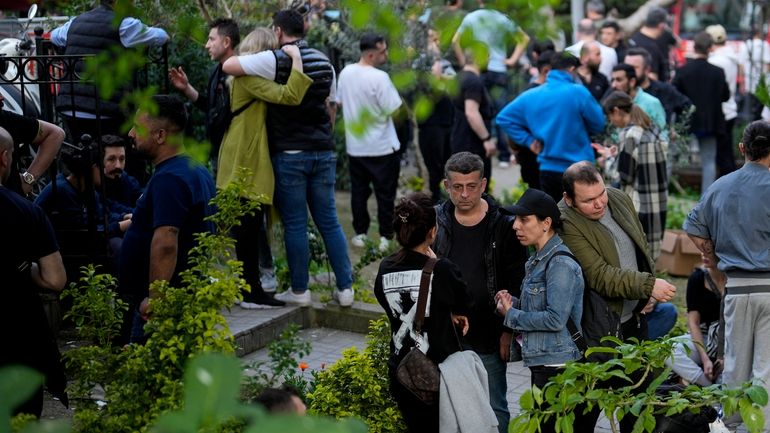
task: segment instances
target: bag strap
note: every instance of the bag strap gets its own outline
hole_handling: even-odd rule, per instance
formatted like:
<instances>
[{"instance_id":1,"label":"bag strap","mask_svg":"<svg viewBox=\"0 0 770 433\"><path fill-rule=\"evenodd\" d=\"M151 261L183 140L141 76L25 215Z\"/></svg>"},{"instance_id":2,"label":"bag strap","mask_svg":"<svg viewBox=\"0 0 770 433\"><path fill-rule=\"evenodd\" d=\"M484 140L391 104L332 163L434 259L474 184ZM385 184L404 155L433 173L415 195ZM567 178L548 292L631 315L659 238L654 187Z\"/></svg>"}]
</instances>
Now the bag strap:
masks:
<instances>
[{"instance_id":1,"label":"bag strap","mask_svg":"<svg viewBox=\"0 0 770 433\"><path fill-rule=\"evenodd\" d=\"M243 105L236 110L231 113L231 119L233 119L242 113L250 106L256 101L256 99L252 99L247 103Z\"/></svg>"},{"instance_id":2,"label":"bag strap","mask_svg":"<svg viewBox=\"0 0 770 433\"><path fill-rule=\"evenodd\" d=\"M415 317L413 323L413 328L416 334L420 334L422 325L426 311L428 291L433 270L437 260L429 257L423 268L422 272L419 292L416 309Z\"/></svg>"},{"instance_id":3,"label":"bag strap","mask_svg":"<svg viewBox=\"0 0 770 433\"><path fill-rule=\"evenodd\" d=\"M584 353L587 348L588 347L584 337L581 332L573 321L571 317L569 317L566 325L573 341L581 353ZM557 256L565 256L570 258L579 264L576 257L568 251L557 251L546 261L545 271L547 274L548 267L552 259ZM585 277L584 279L584 291L589 290L589 289L585 283Z\"/></svg>"}]
</instances>

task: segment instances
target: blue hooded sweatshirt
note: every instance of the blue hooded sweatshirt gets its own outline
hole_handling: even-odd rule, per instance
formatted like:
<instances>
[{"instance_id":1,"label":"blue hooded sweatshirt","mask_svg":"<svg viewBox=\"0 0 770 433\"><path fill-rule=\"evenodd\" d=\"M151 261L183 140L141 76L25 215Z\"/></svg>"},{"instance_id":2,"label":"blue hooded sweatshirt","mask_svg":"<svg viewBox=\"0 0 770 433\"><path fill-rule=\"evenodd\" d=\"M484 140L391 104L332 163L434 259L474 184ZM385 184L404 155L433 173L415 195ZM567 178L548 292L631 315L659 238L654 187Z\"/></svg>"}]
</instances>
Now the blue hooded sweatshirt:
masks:
<instances>
[{"instance_id":1,"label":"blue hooded sweatshirt","mask_svg":"<svg viewBox=\"0 0 770 433\"><path fill-rule=\"evenodd\" d=\"M559 70L551 70L548 75L544 84L524 92L505 107L496 117L496 122L512 140L520 146L527 147L536 139L543 143L543 151L537 156L541 171L549 171L562 173L573 163L586 160L595 161L594 152L591 146L590 135L604 132L605 118L601 107L584 86L576 83L569 73Z\"/></svg>"}]
</instances>

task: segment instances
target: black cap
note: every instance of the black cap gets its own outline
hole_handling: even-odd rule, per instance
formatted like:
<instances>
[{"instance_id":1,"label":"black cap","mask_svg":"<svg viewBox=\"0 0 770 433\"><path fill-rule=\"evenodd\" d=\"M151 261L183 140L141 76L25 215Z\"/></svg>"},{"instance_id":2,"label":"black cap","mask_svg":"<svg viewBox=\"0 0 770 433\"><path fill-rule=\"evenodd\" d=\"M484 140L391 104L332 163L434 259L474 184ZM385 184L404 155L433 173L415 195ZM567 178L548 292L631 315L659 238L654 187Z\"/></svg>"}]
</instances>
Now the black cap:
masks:
<instances>
[{"instance_id":1,"label":"black cap","mask_svg":"<svg viewBox=\"0 0 770 433\"><path fill-rule=\"evenodd\" d=\"M528 215L537 215L543 217L550 217L554 223L560 221L560 212L556 203L551 196L538 189L531 188L526 190L515 205L500 208L500 211L505 214L521 216Z\"/></svg>"}]
</instances>

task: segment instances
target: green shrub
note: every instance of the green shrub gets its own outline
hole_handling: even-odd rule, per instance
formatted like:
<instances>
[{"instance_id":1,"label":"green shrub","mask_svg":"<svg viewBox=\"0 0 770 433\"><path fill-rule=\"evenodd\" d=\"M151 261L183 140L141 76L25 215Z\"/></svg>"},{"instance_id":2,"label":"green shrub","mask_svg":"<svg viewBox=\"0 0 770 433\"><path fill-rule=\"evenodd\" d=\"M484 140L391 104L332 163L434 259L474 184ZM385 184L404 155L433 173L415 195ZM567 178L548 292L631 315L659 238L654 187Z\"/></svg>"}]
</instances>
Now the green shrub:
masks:
<instances>
[{"instance_id":1,"label":"green shrub","mask_svg":"<svg viewBox=\"0 0 770 433\"><path fill-rule=\"evenodd\" d=\"M307 395L309 411L314 414L327 415L339 418L354 416L360 417L367 424L370 433L401 433L406 431L400 412L390 394L387 362L389 355L390 327L387 320L384 316L381 320L371 322L367 342L367 347L362 351L352 348L345 350L341 359L324 371L319 372L316 376L315 389Z\"/></svg>"}]
</instances>

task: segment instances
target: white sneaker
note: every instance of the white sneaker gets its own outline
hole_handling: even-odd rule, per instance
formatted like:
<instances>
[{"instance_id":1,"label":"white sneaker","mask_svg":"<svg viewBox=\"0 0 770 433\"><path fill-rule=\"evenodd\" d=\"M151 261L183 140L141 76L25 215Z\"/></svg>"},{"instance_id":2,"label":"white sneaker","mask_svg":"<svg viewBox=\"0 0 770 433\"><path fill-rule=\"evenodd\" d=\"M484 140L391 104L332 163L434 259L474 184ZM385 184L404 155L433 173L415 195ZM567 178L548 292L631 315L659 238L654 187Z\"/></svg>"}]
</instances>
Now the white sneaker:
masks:
<instances>
[{"instance_id":1,"label":"white sneaker","mask_svg":"<svg viewBox=\"0 0 770 433\"><path fill-rule=\"evenodd\" d=\"M311 293L309 289L302 293L296 293L291 288L286 291L281 293L276 294L274 298L281 301L301 306L309 306L312 300L311 297Z\"/></svg>"},{"instance_id":2,"label":"white sneaker","mask_svg":"<svg viewBox=\"0 0 770 433\"><path fill-rule=\"evenodd\" d=\"M262 288L265 293L274 293L278 285L274 270L275 269L263 268L260 267L260 280Z\"/></svg>"},{"instance_id":3,"label":"white sneaker","mask_svg":"<svg viewBox=\"0 0 770 433\"><path fill-rule=\"evenodd\" d=\"M356 234L351 240L351 244L356 247L362 248L365 247L367 236L366 234Z\"/></svg>"},{"instance_id":4,"label":"white sneaker","mask_svg":"<svg viewBox=\"0 0 770 433\"><path fill-rule=\"evenodd\" d=\"M353 304L354 300L354 293L352 288L348 288L341 291L339 290L335 290L332 295L333 299L337 301L341 307L349 307Z\"/></svg>"},{"instance_id":5,"label":"white sneaker","mask_svg":"<svg viewBox=\"0 0 770 433\"><path fill-rule=\"evenodd\" d=\"M505 161L500 161L498 165L500 167L498 168L506 169L510 167L510 163Z\"/></svg>"},{"instance_id":6,"label":"white sneaker","mask_svg":"<svg viewBox=\"0 0 770 433\"><path fill-rule=\"evenodd\" d=\"M386 238L381 236L378 248L380 252L384 252L388 250L390 246L390 241Z\"/></svg>"}]
</instances>

